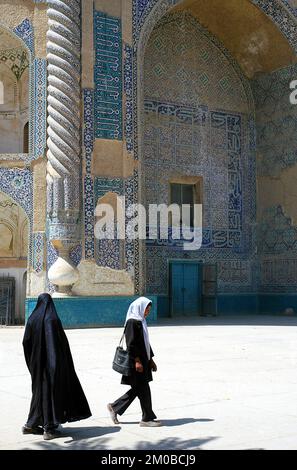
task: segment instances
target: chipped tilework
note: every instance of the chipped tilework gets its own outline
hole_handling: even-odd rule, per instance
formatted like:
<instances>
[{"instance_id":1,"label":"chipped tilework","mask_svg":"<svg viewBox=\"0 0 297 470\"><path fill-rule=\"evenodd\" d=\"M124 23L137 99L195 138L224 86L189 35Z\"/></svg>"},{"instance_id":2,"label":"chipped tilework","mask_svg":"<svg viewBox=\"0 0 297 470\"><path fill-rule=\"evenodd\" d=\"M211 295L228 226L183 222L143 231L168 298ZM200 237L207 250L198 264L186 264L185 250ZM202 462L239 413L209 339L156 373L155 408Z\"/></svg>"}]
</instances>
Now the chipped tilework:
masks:
<instances>
[{"instance_id":1,"label":"chipped tilework","mask_svg":"<svg viewBox=\"0 0 297 470\"><path fill-rule=\"evenodd\" d=\"M289 100L290 91L290 82L296 79L297 75L297 66L293 65L268 74L263 74L251 82L255 98L256 112L256 123L258 156L257 168L258 174L262 176L278 176L281 171L296 164L297 160L297 106L292 106Z\"/></svg>"},{"instance_id":2,"label":"chipped tilework","mask_svg":"<svg viewBox=\"0 0 297 470\"><path fill-rule=\"evenodd\" d=\"M271 207L265 210L261 218L258 229L258 247L259 253L264 254L283 255L289 252L297 253L297 227L293 225L290 217L286 216L282 207L280 206L274 206L276 207Z\"/></svg>"},{"instance_id":3,"label":"chipped tilework","mask_svg":"<svg viewBox=\"0 0 297 470\"><path fill-rule=\"evenodd\" d=\"M296 52L297 52L297 27L296 20L294 17L295 12L293 12L293 9L288 10L288 3L284 0L252 0L252 2L264 12L280 30L286 38Z\"/></svg>"},{"instance_id":4,"label":"chipped tilework","mask_svg":"<svg viewBox=\"0 0 297 470\"><path fill-rule=\"evenodd\" d=\"M101 266L107 266L114 269L121 269L125 268L134 278L136 273L139 273L139 268L137 264L138 259L137 252L139 254L138 241L129 241L126 237L125 241L117 240L95 240L95 255L96 263ZM109 191L125 197L125 209L131 204L137 202L137 172L134 172L134 175L125 179L117 178L105 178L97 177L95 178L94 187L95 203ZM136 290L139 283L138 279L135 278L135 284ZM125 228L127 229L128 220L126 218L125 223Z\"/></svg>"},{"instance_id":5,"label":"chipped tilework","mask_svg":"<svg viewBox=\"0 0 297 470\"><path fill-rule=\"evenodd\" d=\"M97 203L99 198L101 198L105 194L110 191L115 193L119 195L123 195L123 179L119 178L96 177L95 178L94 185L95 203Z\"/></svg>"},{"instance_id":6,"label":"chipped tilework","mask_svg":"<svg viewBox=\"0 0 297 470\"><path fill-rule=\"evenodd\" d=\"M122 134L122 43L121 20L95 10L94 15L94 33L95 55L94 77L95 85L95 138L122 140Z\"/></svg>"},{"instance_id":7,"label":"chipped tilework","mask_svg":"<svg viewBox=\"0 0 297 470\"><path fill-rule=\"evenodd\" d=\"M122 269L123 243L116 239L108 239L104 239L96 240L96 264L99 266L107 267L118 270Z\"/></svg>"},{"instance_id":8,"label":"chipped tilework","mask_svg":"<svg viewBox=\"0 0 297 470\"><path fill-rule=\"evenodd\" d=\"M95 239L95 255L96 263L100 266L109 267L115 269L122 269L123 249L123 241L116 239ZM98 200L108 192L112 192L118 194L119 196L123 196L124 186L123 180L119 178L111 178L95 177L94 187L95 203L97 204ZM115 228L115 235L116 233L116 226Z\"/></svg>"},{"instance_id":9,"label":"chipped tilework","mask_svg":"<svg viewBox=\"0 0 297 470\"><path fill-rule=\"evenodd\" d=\"M125 268L134 279L136 285L137 279L135 276L135 272L138 260L135 256L135 246L137 242L136 240L129 240L126 234L125 251ZM137 173L134 171L134 175L129 177L125 179L124 185L125 185L124 189L125 199L125 211L127 214L127 209L133 204L137 203L138 201L136 197L135 185L137 181ZM129 219L130 218L126 217L125 224L125 229L127 235L128 233L128 227Z\"/></svg>"},{"instance_id":10,"label":"chipped tilework","mask_svg":"<svg viewBox=\"0 0 297 470\"><path fill-rule=\"evenodd\" d=\"M292 219L285 214L284 209L280 206L275 206L266 209L263 213L257 229L257 238L258 252L260 267L260 273L259 288L261 292L291 292L297 289L297 277L296 273L297 257L297 226L293 225Z\"/></svg>"},{"instance_id":11,"label":"chipped tilework","mask_svg":"<svg viewBox=\"0 0 297 470\"><path fill-rule=\"evenodd\" d=\"M294 16L296 16L296 9L291 0L251 0L253 4L260 8L278 27L293 47L297 52L297 28ZM173 7L183 2L185 0L133 0L133 35L135 43L137 43L139 39L141 31L143 32L144 27L149 30Z\"/></svg>"}]
</instances>

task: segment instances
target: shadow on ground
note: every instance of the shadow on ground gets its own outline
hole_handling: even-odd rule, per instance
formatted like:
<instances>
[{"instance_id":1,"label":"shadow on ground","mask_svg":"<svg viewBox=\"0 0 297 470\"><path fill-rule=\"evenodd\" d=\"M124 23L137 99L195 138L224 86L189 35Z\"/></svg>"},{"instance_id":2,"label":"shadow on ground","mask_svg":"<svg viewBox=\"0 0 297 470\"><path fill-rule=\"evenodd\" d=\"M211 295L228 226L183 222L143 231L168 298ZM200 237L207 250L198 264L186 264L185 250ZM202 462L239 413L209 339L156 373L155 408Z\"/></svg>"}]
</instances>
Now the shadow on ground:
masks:
<instances>
[{"instance_id":1,"label":"shadow on ground","mask_svg":"<svg viewBox=\"0 0 297 470\"><path fill-rule=\"evenodd\" d=\"M81 442L84 438L81 437L75 441L70 441L70 446L61 445L58 441L62 442L63 437L59 438L58 440L49 442L43 441L35 443L33 447L20 449L21 450L90 450L134 450L199 450L206 443L219 438L217 437L212 436L203 438L183 440L177 437L165 438L155 442L143 441L135 442L134 447L116 447L113 442L112 448L109 444L109 438L103 438L99 440L88 442L89 441ZM65 444L64 440L63 444Z\"/></svg>"},{"instance_id":2,"label":"shadow on ground","mask_svg":"<svg viewBox=\"0 0 297 470\"><path fill-rule=\"evenodd\" d=\"M61 430L61 435L59 438L49 441L42 440L39 442L35 442L30 449L58 450L67 449L73 450L80 449L84 450L108 449L107 444L109 440L105 435L119 432L121 428L117 426L109 427L104 427L95 426L91 427L70 428L64 427ZM94 442L94 438L98 438L99 439ZM28 450L28 448L24 448L23 450Z\"/></svg>"},{"instance_id":3,"label":"shadow on ground","mask_svg":"<svg viewBox=\"0 0 297 470\"><path fill-rule=\"evenodd\" d=\"M134 449L137 450L199 450L204 445L208 442L219 438L217 437L211 436L206 438L192 439L184 440L177 437L166 438L162 439L157 442L153 443L146 441L141 441L135 445Z\"/></svg>"},{"instance_id":4,"label":"shadow on ground","mask_svg":"<svg viewBox=\"0 0 297 470\"><path fill-rule=\"evenodd\" d=\"M203 418L199 419L189 418L183 418L179 419L161 419L163 428L164 427L177 426L198 422L207 422L214 421L214 419ZM120 424L125 424L123 425L130 424L137 424L140 422L136 421L131 422L125 421L121 421Z\"/></svg>"}]
</instances>

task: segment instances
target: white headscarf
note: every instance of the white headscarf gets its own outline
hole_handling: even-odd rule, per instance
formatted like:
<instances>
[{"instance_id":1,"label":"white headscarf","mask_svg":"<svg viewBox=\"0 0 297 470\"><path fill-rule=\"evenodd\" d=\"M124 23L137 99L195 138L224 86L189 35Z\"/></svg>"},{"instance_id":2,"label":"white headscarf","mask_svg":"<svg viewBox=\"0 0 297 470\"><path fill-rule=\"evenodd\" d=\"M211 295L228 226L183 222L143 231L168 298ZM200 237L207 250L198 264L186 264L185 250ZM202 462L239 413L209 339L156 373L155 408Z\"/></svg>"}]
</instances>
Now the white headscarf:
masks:
<instances>
[{"instance_id":1,"label":"white headscarf","mask_svg":"<svg viewBox=\"0 0 297 470\"><path fill-rule=\"evenodd\" d=\"M145 297L139 297L139 298L132 302L129 307L126 317L125 326L129 319L134 319L142 322L143 332L146 350L148 358L149 360L150 358L150 348L149 337L146 319L145 320L144 313L146 308L148 304L153 302L151 300Z\"/></svg>"}]
</instances>

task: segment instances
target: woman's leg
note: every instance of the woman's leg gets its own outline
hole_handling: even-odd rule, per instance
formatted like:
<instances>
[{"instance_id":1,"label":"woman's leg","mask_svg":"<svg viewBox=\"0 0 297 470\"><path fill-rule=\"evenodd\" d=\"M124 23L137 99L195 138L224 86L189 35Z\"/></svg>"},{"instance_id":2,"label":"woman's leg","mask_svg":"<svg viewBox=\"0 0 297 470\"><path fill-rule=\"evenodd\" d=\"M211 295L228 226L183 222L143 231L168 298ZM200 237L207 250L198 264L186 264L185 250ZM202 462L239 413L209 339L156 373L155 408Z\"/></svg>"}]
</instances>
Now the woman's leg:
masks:
<instances>
[{"instance_id":1,"label":"woman's leg","mask_svg":"<svg viewBox=\"0 0 297 470\"><path fill-rule=\"evenodd\" d=\"M146 421L144 422L151 421L157 418L152 409L151 391L150 390L149 383L145 383L137 386L137 395L140 401L141 406L142 410L142 421Z\"/></svg>"},{"instance_id":2,"label":"woman's leg","mask_svg":"<svg viewBox=\"0 0 297 470\"><path fill-rule=\"evenodd\" d=\"M111 403L111 406L113 410L116 414L122 415L130 405L136 397L137 393L134 387L133 387L129 390L125 393L125 394L115 401L116 402Z\"/></svg>"}]
</instances>

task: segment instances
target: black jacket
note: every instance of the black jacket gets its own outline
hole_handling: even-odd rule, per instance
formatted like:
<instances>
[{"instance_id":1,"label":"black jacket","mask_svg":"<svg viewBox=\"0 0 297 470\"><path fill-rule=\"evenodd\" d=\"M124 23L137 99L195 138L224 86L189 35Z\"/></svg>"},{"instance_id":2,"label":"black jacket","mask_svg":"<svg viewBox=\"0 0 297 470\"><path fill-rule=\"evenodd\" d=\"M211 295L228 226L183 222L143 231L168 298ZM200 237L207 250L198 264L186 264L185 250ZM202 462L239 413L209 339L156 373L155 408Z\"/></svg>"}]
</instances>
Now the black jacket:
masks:
<instances>
[{"instance_id":1,"label":"black jacket","mask_svg":"<svg viewBox=\"0 0 297 470\"><path fill-rule=\"evenodd\" d=\"M56 424L80 420L91 416L89 406L75 371L69 344L56 310L52 299L49 294L41 294L38 299L37 305L28 320L26 326L23 341L24 352L26 363L32 378L32 397L29 417L27 422L29 426Z\"/></svg>"},{"instance_id":2,"label":"black jacket","mask_svg":"<svg viewBox=\"0 0 297 470\"><path fill-rule=\"evenodd\" d=\"M125 329L125 336L127 348L128 351L133 360L137 357L139 357L144 369L142 373L136 371L130 376L122 376L121 384L130 385L139 385L142 383L149 382L153 380L152 375L150 364L150 360L154 355L152 350L150 347L150 359L148 359L145 344L143 332L142 322L132 319L127 321Z\"/></svg>"}]
</instances>

